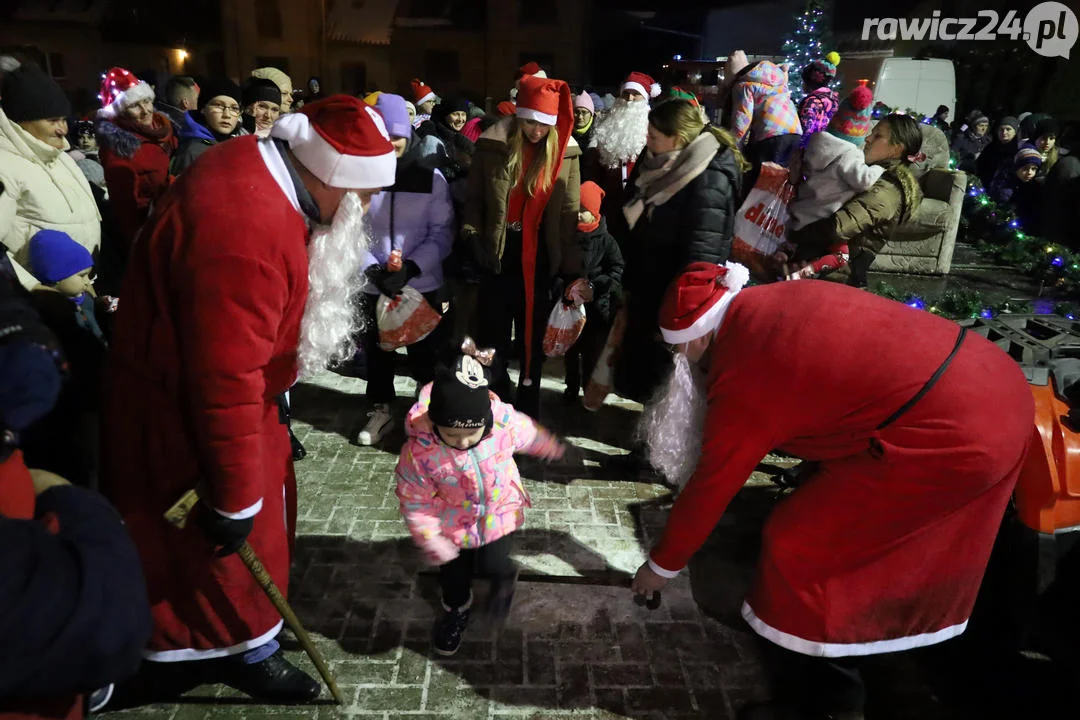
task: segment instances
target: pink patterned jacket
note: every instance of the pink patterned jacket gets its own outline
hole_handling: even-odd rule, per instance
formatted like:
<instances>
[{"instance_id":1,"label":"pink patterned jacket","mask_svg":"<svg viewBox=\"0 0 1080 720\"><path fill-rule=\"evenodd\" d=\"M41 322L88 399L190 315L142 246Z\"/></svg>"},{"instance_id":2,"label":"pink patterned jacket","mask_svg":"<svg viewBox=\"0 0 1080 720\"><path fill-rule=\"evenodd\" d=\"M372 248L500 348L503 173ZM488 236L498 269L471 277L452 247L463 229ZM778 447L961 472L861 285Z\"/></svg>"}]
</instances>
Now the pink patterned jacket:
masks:
<instances>
[{"instance_id":1,"label":"pink patterned jacket","mask_svg":"<svg viewBox=\"0 0 1080 720\"><path fill-rule=\"evenodd\" d=\"M491 393L491 402L494 421L491 432L476 446L468 450L457 450L440 441L428 414L431 384L422 389L418 401L408 413L406 428L408 438L402 450L396 470L397 488L402 514L413 539L433 564L443 564L455 558L461 548L475 548L492 542L520 528L524 522L524 509L531 505L513 456L516 452L548 458L558 452L559 442L554 435Z\"/></svg>"}]
</instances>

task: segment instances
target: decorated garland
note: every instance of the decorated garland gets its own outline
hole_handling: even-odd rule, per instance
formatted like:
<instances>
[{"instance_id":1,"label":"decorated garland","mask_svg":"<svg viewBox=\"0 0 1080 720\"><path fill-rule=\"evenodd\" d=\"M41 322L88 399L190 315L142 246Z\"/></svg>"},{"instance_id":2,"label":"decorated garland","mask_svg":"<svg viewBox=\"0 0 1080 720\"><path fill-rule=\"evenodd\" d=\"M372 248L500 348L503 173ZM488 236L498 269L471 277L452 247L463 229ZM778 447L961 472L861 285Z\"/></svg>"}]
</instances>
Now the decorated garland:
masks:
<instances>
[{"instance_id":1,"label":"decorated garland","mask_svg":"<svg viewBox=\"0 0 1080 720\"><path fill-rule=\"evenodd\" d=\"M1080 315L1080 309L1070 303L1042 304L1034 308L1029 301L1006 300L996 303L987 302L980 291L972 289L947 290L938 298L926 298L914 293L903 293L888 283L880 282L871 290L876 294L934 314L954 320L974 318L990 319L1003 314L1030 313L1060 315L1070 320L1076 320Z\"/></svg>"}]
</instances>

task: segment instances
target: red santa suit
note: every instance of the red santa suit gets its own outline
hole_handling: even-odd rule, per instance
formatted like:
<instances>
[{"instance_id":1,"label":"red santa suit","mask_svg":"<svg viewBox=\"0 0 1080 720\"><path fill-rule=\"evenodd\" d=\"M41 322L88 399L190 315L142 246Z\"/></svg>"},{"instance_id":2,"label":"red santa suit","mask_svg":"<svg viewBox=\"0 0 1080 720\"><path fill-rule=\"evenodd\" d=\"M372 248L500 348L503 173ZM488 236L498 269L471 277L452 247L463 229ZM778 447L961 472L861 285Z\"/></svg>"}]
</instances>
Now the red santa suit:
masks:
<instances>
[{"instance_id":1,"label":"red santa suit","mask_svg":"<svg viewBox=\"0 0 1080 720\"><path fill-rule=\"evenodd\" d=\"M156 208L129 259L111 350L104 409L106 421L103 487L124 518L142 556L155 623L146 657L158 661L198 660L241 653L266 643L280 630L282 619L236 554L219 558L194 521L181 530L167 524L162 514L187 491L198 486L205 502L231 519L255 518L248 540L282 593L286 594L295 516L295 483L289 437L276 401L297 379L297 349L308 290L308 224L283 155L272 140L246 136L215 146L179 178ZM317 123L330 104L363 105L358 100L336 96L311 105L282 125L294 155L311 173L332 187L377 187L392 184L396 159L387 138L383 155L362 158L381 168L372 185L350 176L353 158L330 144ZM333 132L348 135L352 130L342 121ZM367 105L357 112L375 114Z\"/></svg>"},{"instance_id":2,"label":"red santa suit","mask_svg":"<svg viewBox=\"0 0 1080 720\"><path fill-rule=\"evenodd\" d=\"M1003 513L1015 484L1033 431L1033 401L1023 374L1014 361L986 339L968 333L958 345L959 327L950 321L850 287L819 281L784 283L723 292L690 314L674 310L681 289L685 298L695 295L691 271L677 282L660 317L667 342L684 343L718 326L707 383L708 405L701 460L672 509L662 540L651 552L650 566L667 577L686 565L762 457L775 448L821 464L815 473L775 510L766 525L756 581L744 605L743 616L756 632L777 645L803 654L830 657L886 653L932 644L959 635L966 627ZM928 391L887 427L880 427L919 393L956 347L952 361ZM696 262L699 288L711 282L719 268Z\"/></svg>"}]
</instances>

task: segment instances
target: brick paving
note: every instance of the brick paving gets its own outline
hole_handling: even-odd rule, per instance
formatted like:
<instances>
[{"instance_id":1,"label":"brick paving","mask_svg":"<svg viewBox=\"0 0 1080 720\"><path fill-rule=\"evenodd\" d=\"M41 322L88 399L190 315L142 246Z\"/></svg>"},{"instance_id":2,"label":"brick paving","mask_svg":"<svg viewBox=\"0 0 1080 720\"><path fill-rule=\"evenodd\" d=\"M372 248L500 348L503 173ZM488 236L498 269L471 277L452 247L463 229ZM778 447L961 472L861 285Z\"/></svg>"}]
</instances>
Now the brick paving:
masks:
<instances>
[{"instance_id":1,"label":"brick paving","mask_svg":"<svg viewBox=\"0 0 1080 720\"><path fill-rule=\"evenodd\" d=\"M361 380L328 374L293 390L294 427L309 453L297 466L299 490L298 542L291 583L291 603L329 661L348 702L342 709L325 700L307 707L263 707L222 686L197 687L178 704L145 707L104 716L190 720L214 717L301 719L352 717L386 720L574 718L664 720L733 718L742 705L768 697L757 641L738 621L737 608L753 569L757 531L775 496L761 476L752 479L690 570L671 583L657 611L635 605L626 586L664 522L666 487L612 475L603 460L627 448L639 407L616 400L595 414L561 404L561 384L545 378L544 418L584 452L579 467L522 466L533 505L517 538L515 556L526 574L562 582L521 582L510 618L500 634L474 621L456 657L442 660L430 652L430 634L439 606L437 583L408 538L394 493L393 467L404 435L400 429L379 448L364 449L349 445L346 435L365 409ZM287 631L281 638L290 658L314 675L314 669ZM413 381L399 377L399 417L412 399ZM608 584L579 584L583 574ZM724 624L700 611L701 601ZM936 717L931 711L902 717Z\"/></svg>"}]
</instances>

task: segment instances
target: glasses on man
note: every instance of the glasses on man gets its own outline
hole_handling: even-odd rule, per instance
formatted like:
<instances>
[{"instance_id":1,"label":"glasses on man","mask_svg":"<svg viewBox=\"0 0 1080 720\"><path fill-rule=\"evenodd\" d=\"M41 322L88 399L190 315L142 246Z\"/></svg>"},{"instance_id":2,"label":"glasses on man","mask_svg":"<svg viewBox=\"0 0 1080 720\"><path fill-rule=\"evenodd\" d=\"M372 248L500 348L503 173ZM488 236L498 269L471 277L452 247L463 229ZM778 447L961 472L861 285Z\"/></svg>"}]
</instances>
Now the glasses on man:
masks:
<instances>
[{"instance_id":1,"label":"glasses on man","mask_svg":"<svg viewBox=\"0 0 1080 720\"><path fill-rule=\"evenodd\" d=\"M235 104L231 104L227 105L214 102L206 104L206 108L216 113L223 115L239 115L241 111L239 106Z\"/></svg>"}]
</instances>

